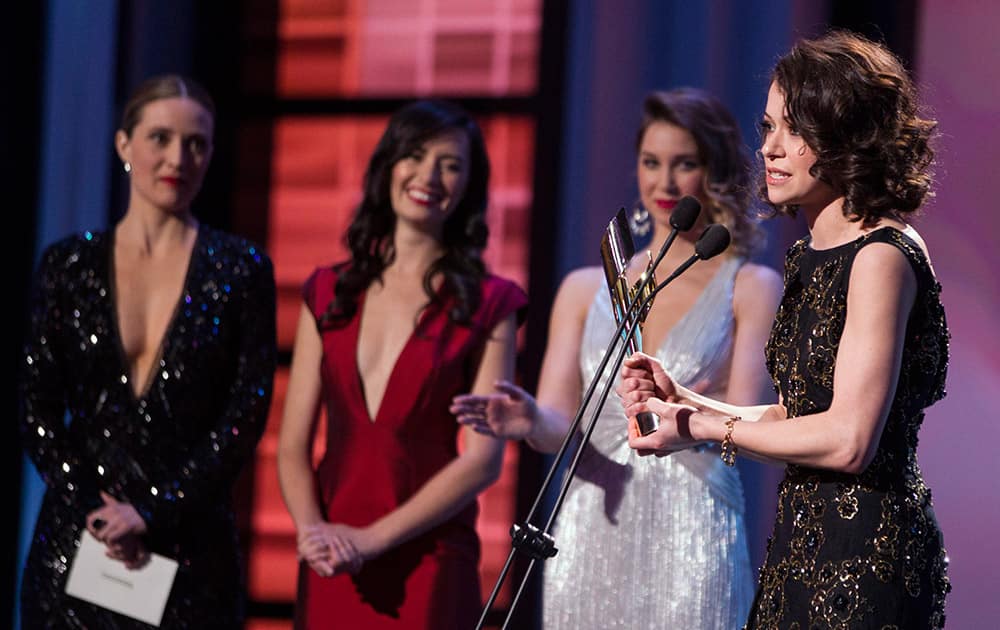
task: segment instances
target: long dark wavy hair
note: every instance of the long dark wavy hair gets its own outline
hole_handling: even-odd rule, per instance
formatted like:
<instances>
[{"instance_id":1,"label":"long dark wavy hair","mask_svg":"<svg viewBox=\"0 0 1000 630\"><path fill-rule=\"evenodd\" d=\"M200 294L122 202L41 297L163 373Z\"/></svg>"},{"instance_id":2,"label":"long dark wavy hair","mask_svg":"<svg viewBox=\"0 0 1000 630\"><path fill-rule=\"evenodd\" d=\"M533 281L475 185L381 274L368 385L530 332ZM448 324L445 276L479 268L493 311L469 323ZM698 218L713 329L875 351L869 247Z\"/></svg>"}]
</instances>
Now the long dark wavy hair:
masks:
<instances>
[{"instance_id":1,"label":"long dark wavy hair","mask_svg":"<svg viewBox=\"0 0 1000 630\"><path fill-rule=\"evenodd\" d=\"M709 223L720 223L728 228L732 237L731 251L742 256L750 255L763 244L763 232L749 211L753 196L750 181L750 160L737 123L724 105L711 94L697 88L683 87L667 91L652 92L644 99L642 121L636 138L636 151L640 151L643 138L649 126L656 122L664 122L678 126L691 134L698 148L699 158L705 166L705 175L702 186L710 202L704 210Z\"/></svg>"},{"instance_id":2,"label":"long dark wavy hair","mask_svg":"<svg viewBox=\"0 0 1000 630\"><path fill-rule=\"evenodd\" d=\"M319 322L324 326L341 326L353 317L357 309L359 295L382 274L395 257L393 238L396 220L390 197L392 170L397 162L419 150L427 141L448 131L457 130L465 134L469 145L469 171L464 195L444 224L441 244L444 252L428 269L423 278L423 287L431 305L441 299L431 283L441 273L445 291L454 297L455 305L448 313L450 320L461 325L468 325L481 300L480 282L487 272L480 256L487 243L488 229L485 221L490 167L481 130L471 116L456 104L439 100L420 100L401 108L391 118L371 157L364 176L363 198L346 233L346 244L350 252L350 262L339 268L335 296Z\"/></svg>"},{"instance_id":3,"label":"long dark wavy hair","mask_svg":"<svg viewBox=\"0 0 1000 630\"><path fill-rule=\"evenodd\" d=\"M883 46L851 32L835 31L816 39L799 41L776 65L771 77L785 97L787 123L800 134L818 159L809 172L845 197L843 208L845 216L869 228L884 217L897 217L917 211L932 194L934 151L931 145L937 124L934 120L922 117L914 85L899 59ZM762 198L777 213L795 215L798 207L769 204L762 171L758 191Z\"/></svg>"}]
</instances>

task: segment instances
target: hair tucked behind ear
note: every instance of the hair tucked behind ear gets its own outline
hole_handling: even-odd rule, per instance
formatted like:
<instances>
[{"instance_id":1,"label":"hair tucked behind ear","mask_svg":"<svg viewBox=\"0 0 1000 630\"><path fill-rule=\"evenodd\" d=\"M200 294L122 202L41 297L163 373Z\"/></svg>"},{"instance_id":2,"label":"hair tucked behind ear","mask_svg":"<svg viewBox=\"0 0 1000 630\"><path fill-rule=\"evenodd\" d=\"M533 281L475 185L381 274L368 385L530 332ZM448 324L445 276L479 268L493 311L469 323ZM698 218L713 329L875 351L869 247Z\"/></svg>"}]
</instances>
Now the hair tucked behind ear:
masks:
<instances>
[{"instance_id":1,"label":"hair tucked behind ear","mask_svg":"<svg viewBox=\"0 0 1000 630\"><path fill-rule=\"evenodd\" d=\"M937 121L921 117L914 86L901 62L884 47L855 34L837 31L814 40L800 41L777 64L771 77L785 97L787 121L818 157L811 174L845 197L844 214L869 226L876 224L880 218L916 212L931 194L934 152L931 146ZM797 208L770 204L779 213L794 214ZM759 191L766 202L766 188L762 176Z\"/></svg>"},{"instance_id":2,"label":"hair tucked behind ear","mask_svg":"<svg viewBox=\"0 0 1000 630\"><path fill-rule=\"evenodd\" d=\"M485 219L490 168L481 131L473 119L457 105L445 101L421 100L408 105L394 114L376 147L365 172L363 199L346 234L346 243L351 255L350 263L341 268L335 289L335 295L321 319L321 326L344 324L355 315L359 296L385 269L394 259L392 240L395 227L395 216L390 200L391 171L395 164L421 147L425 142L447 131L458 130L465 134L469 143L469 175L464 195L444 224L442 238L443 255L430 266L422 281L430 304L439 299L431 283L437 274L443 275L444 286L455 299L455 306L448 315L453 322L468 325L481 300L479 284L486 272L480 255L487 244L488 231Z\"/></svg>"}]
</instances>

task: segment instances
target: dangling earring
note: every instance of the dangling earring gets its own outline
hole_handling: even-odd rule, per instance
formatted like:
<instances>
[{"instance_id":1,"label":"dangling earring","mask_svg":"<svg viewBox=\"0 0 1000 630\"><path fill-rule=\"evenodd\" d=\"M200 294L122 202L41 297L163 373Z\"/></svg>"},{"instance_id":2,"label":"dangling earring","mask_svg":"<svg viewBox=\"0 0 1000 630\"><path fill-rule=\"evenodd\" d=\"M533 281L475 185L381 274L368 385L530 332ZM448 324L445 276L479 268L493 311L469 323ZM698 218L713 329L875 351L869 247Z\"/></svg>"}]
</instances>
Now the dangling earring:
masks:
<instances>
[{"instance_id":1,"label":"dangling earring","mask_svg":"<svg viewBox=\"0 0 1000 630\"><path fill-rule=\"evenodd\" d=\"M130 173L132 169L130 162L126 161L124 162L123 163L123 168L125 173Z\"/></svg>"},{"instance_id":2,"label":"dangling earring","mask_svg":"<svg viewBox=\"0 0 1000 630\"><path fill-rule=\"evenodd\" d=\"M628 217L629 226L633 234L641 237L647 235L651 228L651 220L648 212L644 206L639 202L632 210Z\"/></svg>"}]
</instances>

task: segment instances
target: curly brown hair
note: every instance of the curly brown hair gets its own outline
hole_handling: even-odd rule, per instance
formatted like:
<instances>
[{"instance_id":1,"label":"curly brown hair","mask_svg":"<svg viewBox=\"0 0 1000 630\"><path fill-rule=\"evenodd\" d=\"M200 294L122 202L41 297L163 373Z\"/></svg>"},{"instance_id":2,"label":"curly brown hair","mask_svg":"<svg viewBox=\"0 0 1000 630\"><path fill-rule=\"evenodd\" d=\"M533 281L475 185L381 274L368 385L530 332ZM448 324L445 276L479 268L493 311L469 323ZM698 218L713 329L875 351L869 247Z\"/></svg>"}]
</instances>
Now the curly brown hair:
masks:
<instances>
[{"instance_id":1,"label":"curly brown hair","mask_svg":"<svg viewBox=\"0 0 1000 630\"><path fill-rule=\"evenodd\" d=\"M683 87L665 91L658 91L648 94L644 100L642 121L637 134L636 148L639 152L646 129L655 122L666 122L677 126L691 133L698 148L699 158L706 167L703 188L710 203L706 210L707 223L720 223L728 228L732 237L731 251L741 256L749 256L763 245L763 232L749 210L752 199L750 180L750 162L737 122L725 106L711 94L696 88Z\"/></svg>"},{"instance_id":2,"label":"curly brown hair","mask_svg":"<svg viewBox=\"0 0 1000 630\"><path fill-rule=\"evenodd\" d=\"M809 172L844 196L843 213L853 221L861 221L865 227L872 227L883 217L897 217L916 212L931 195L933 155L931 144L937 125L935 120L922 117L914 85L900 60L882 45L850 32L834 31L813 40L802 40L777 62L771 78L785 98L785 116L790 127L798 132L818 159ZM768 201L762 168L757 192L776 213L795 215L798 207L772 204Z\"/></svg>"}]
</instances>

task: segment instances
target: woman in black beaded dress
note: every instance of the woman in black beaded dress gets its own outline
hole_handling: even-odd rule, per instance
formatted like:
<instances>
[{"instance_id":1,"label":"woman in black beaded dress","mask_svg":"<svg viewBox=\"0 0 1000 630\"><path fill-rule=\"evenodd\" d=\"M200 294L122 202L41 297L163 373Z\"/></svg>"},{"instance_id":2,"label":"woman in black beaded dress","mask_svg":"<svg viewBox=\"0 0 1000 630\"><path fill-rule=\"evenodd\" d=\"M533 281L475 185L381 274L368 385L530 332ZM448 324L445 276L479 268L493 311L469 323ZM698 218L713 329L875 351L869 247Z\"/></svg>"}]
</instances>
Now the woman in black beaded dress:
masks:
<instances>
[{"instance_id":1,"label":"woman in black beaded dress","mask_svg":"<svg viewBox=\"0 0 1000 630\"><path fill-rule=\"evenodd\" d=\"M657 433L641 438L631 429L630 444L641 452L664 454L701 442L719 442L725 463L733 463L737 450L752 457L787 464L776 519L748 628L889 628L902 630L943 627L945 595L950 589L942 540L916 458L917 436L925 408L944 396L949 336L937 284L923 240L903 219L918 210L929 192L933 154L929 144L936 123L920 117L912 84L898 60L883 47L852 34L836 32L812 41L800 41L775 67L762 124L763 189L769 204L778 212L804 215L810 234L791 247L785 262L785 290L765 353L781 404L747 408L713 401L678 386L653 358L635 354L623 368L624 383L620 390L631 416L648 408L665 419Z\"/></svg>"},{"instance_id":2,"label":"woman in black beaded dress","mask_svg":"<svg viewBox=\"0 0 1000 630\"><path fill-rule=\"evenodd\" d=\"M67 575L85 529L106 546L107 554L131 567L142 566L151 552L173 558L179 566L161 623L162 628L238 628L243 626L244 591L230 496L233 483L262 434L270 400L275 358L275 291L271 262L248 241L199 225L189 209L211 159L214 107L208 95L192 81L176 76L162 76L143 83L128 101L114 144L131 181L127 213L113 229L68 238L49 247L43 255L37 278L21 383L21 430L24 446L47 485L23 577L21 615L24 628L149 628L146 624L65 594Z\"/></svg>"}]
</instances>

